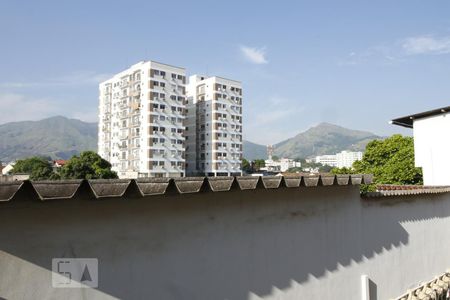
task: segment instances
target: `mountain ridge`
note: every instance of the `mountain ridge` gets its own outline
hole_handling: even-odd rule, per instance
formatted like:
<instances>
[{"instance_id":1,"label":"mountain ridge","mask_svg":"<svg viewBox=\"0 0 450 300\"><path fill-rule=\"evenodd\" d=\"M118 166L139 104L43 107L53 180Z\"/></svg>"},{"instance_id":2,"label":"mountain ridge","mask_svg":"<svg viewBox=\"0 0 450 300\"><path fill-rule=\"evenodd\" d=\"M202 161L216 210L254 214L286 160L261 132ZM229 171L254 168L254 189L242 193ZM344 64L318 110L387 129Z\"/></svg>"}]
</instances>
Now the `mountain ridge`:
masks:
<instances>
[{"instance_id":1,"label":"mountain ridge","mask_svg":"<svg viewBox=\"0 0 450 300\"><path fill-rule=\"evenodd\" d=\"M23 121L6 123L0 125L0 160L6 162L27 157L36 155L43 156L47 156L53 159L65 159L69 158L73 155L86 150L97 150L97 137L98 127L97 123L86 122L76 119L70 119L63 116L55 116L37 121Z\"/></svg>"},{"instance_id":2,"label":"mountain ridge","mask_svg":"<svg viewBox=\"0 0 450 300\"><path fill-rule=\"evenodd\" d=\"M97 149L98 123L88 122L62 116L56 116L36 121L22 121L0 124L0 161L7 162L14 160L36 155L49 157L53 159L67 159L81 151ZM307 129L292 137L274 145L274 154L280 157L299 158L305 158L317 155L332 154L345 150L363 151L368 141L382 138L367 131L354 130L330 123L324 122ZM267 146L257 144L247 140L243 140L243 157L250 160L267 158Z\"/></svg>"},{"instance_id":3,"label":"mountain ridge","mask_svg":"<svg viewBox=\"0 0 450 300\"><path fill-rule=\"evenodd\" d=\"M363 151L368 142L375 139L381 139L382 137L367 131L349 129L344 127L326 122L322 122L292 137L273 145L274 149L274 155L281 157L286 157L295 159L327 154L334 154L344 150L357 151ZM247 151L244 147L244 157L252 160L256 158L266 158L267 154L262 157L254 152ZM261 153L262 149L267 147L253 143L252 148Z\"/></svg>"}]
</instances>

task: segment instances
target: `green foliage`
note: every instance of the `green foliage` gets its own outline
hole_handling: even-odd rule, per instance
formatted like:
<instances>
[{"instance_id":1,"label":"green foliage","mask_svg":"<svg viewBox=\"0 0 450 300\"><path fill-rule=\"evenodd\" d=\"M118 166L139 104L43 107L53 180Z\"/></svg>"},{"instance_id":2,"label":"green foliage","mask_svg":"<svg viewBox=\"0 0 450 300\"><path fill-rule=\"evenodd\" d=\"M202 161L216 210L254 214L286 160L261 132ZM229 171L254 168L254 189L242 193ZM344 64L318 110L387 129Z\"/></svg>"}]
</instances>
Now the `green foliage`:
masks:
<instances>
[{"instance_id":1,"label":"green foliage","mask_svg":"<svg viewBox=\"0 0 450 300\"><path fill-rule=\"evenodd\" d=\"M304 161L301 161L301 164L303 168L319 168L324 166L320 163L310 162L306 162L306 160L302 160Z\"/></svg>"},{"instance_id":2,"label":"green foliage","mask_svg":"<svg viewBox=\"0 0 450 300\"><path fill-rule=\"evenodd\" d=\"M96 153L92 151L86 151L77 156L73 156L61 169L60 174L62 178L67 179L110 179L117 178L117 174L113 171L111 171L111 164L107 161L103 159Z\"/></svg>"},{"instance_id":3,"label":"green foliage","mask_svg":"<svg viewBox=\"0 0 450 300\"><path fill-rule=\"evenodd\" d=\"M327 165L323 165L319 166L319 172L322 173L329 173L332 169L334 167Z\"/></svg>"},{"instance_id":4,"label":"green foliage","mask_svg":"<svg viewBox=\"0 0 450 300\"><path fill-rule=\"evenodd\" d=\"M251 172L252 170L251 165L248 160L244 158L243 160L242 158L242 170L247 173Z\"/></svg>"},{"instance_id":5,"label":"green foliage","mask_svg":"<svg viewBox=\"0 0 450 300\"><path fill-rule=\"evenodd\" d=\"M357 161L353 164L353 168L334 168L330 171L334 174L374 174L373 184L369 185L361 185L361 192L375 191L377 184L415 185L423 184L422 173L421 168L416 168L414 164L414 149L413 138L409 137L404 137L400 135L394 135L384 140L372 140L367 146L361 161Z\"/></svg>"},{"instance_id":6,"label":"green foliage","mask_svg":"<svg viewBox=\"0 0 450 300\"><path fill-rule=\"evenodd\" d=\"M33 157L17 161L12 171L13 174L18 174L20 173L29 174L31 180L39 180L78 179L110 179L117 178L117 174L113 171L111 171L111 164L107 161L103 159L97 154L91 151L85 151L80 154L80 156L74 156L61 168L59 173L54 172L51 164L47 159L39 157Z\"/></svg>"},{"instance_id":7,"label":"green foliage","mask_svg":"<svg viewBox=\"0 0 450 300\"><path fill-rule=\"evenodd\" d=\"M341 168L335 167L330 170L330 173L337 175L340 174L354 174L354 170L351 168L343 167Z\"/></svg>"},{"instance_id":8,"label":"green foliage","mask_svg":"<svg viewBox=\"0 0 450 300\"><path fill-rule=\"evenodd\" d=\"M420 168L416 168L414 164L414 149L413 138L409 137L404 137L400 135L394 135L382 141L378 140L371 141L367 146L362 161L357 161L353 164L354 172L359 173L374 174L374 183L381 184L394 184L403 185L410 184L414 185L423 184L422 172Z\"/></svg>"},{"instance_id":9,"label":"green foliage","mask_svg":"<svg viewBox=\"0 0 450 300\"><path fill-rule=\"evenodd\" d=\"M21 173L25 174L29 174L31 180L38 180L53 179L54 174L52 168L51 164L45 159L40 157L35 157L19 160L16 163L11 173L15 174L19 174Z\"/></svg>"},{"instance_id":10,"label":"green foliage","mask_svg":"<svg viewBox=\"0 0 450 300\"><path fill-rule=\"evenodd\" d=\"M257 170L261 170L259 169L265 167L265 160L261 159L257 159L253 161L254 168Z\"/></svg>"},{"instance_id":11,"label":"green foliage","mask_svg":"<svg viewBox=\"0 0 450 300\"><path fill-rule=\"evenodd\" d=\"M303 171L302 167L292 167L294 168L290 168L286 171L289 173L292 173L303 172Z\"/></svg>"}]
</instances>

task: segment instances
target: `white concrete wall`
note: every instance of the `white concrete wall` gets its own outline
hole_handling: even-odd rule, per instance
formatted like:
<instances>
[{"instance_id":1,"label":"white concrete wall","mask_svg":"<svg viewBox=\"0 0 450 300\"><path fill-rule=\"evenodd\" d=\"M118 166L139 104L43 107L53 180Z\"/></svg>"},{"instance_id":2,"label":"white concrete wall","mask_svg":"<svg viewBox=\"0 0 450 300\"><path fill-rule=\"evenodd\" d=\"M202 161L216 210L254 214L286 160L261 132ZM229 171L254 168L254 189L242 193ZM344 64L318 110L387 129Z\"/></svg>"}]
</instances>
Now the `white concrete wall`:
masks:
<instances>
[{"instance_id":1,"label":"white concrete wall","mask_svg":"<svg viewBox=\"0 0 450 300\"><path fill-rule=\"evenodd\" d=\"M447 113L414 121L414 137L415 159L415 163L417 167L422 167L425 185L450 185L450 178L449 174L450 166L450 114Z\"/></svg>"},{"instance_id":2,"label":"white concrete wall","mask_svg":"<svg viewBox=\"0 0 450 300\"><path fill-rule=\"evenodd\" d=\"M137 199L85 200L60 200L45 202L24 200L0 205L0 299L101 299L113 297L131 299L361 299L361 275L366 274L373 283L372 299L387 299L399 295L417 284L445 271L450 265L448 230L450 223L450 194L371 200L360 200L358 187L354 186L202 193ZM52 257L99 258L99 290L52 289L50 271Z\"/></svg>"}]
</instances>

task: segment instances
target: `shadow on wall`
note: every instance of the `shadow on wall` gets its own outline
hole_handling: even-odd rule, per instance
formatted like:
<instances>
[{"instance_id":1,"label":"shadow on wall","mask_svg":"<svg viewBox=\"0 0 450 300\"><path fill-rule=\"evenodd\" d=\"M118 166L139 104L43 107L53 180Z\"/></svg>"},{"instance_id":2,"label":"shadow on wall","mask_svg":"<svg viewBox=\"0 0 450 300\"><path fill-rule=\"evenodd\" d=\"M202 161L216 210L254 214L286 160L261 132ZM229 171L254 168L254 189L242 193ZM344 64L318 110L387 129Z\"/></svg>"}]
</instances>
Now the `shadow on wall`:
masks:
<instances>
[{"instance_id":1,"label":"shadow on wall","mask_svg":"<svg viewBox=\"0 0 450 300\"><path fill-rule=\"evenodd\" d=\"M361 201L358 186L327 187L241 191L217 193L202 193L141 198L96 200L82 199L49 201L44 203L22 199L0 205L0 250L51 271L51 259L55 257L90 257L99 259L99 290L115 297L136 299L151 295L155 299L248 299L250 294L263 297L272 293L274 288L282 290L290 287L294 283L305 283L313 276L319 278L341 266L347 266L388 249L408 244L410 238L400 222L448 217L448 203L440 196L420 196L428 201L436 201L437 210L428 210L393 199L377 201ZM376 285L372 281L372 295L376 298ZM426 202L416 197L407 197L412 201ZM446 209L438 209L445 204Z\"/></svg>"},{"instance_id":2,"label":"shadow on wall","mask_svg":"<svg viewBox=\"0 0 450 300\"><path fill-rule=\"evenodd\" d=\"M377 286L373 281L369 279L369 294L370 300L378 300L377 293Z\"/></svg>"}]
</instances>

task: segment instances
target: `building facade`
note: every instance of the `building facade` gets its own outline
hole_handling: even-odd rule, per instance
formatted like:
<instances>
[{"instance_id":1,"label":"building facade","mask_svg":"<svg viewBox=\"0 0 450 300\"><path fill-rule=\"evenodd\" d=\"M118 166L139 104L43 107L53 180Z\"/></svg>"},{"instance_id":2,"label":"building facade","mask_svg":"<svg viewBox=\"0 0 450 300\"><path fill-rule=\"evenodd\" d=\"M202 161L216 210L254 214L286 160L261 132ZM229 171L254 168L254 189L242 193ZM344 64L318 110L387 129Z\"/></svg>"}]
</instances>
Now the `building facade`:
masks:
<instances>
[{"instance_id":1,"label":"building facade","mask_svg":"<svg viewBox=\"0 0 450 300\"><path fill-rule=\"evenodd\" d=\"M99 128L98 151L99 155L110 162L120 178L157 177L179 177L185 175L185 144L184 131L186 96L186 73L184 68L173 66L152 61L143 61L132 66L128 69L99 84Z\"/></svg>"},{"instance_id":2,"label":"building facade","mask_svg":"<svg viewBox=\"0 0 450 300\"><path fill-rule=\"evenodd\" d=\"M301 162L298 162L292 159L286 158L282 158L278 160L273 160L270 156L269 159L265 160L265 167L261 169L271 172L285 172L292 168L300 168L301 166Z\"/></svg>"},{"instance_id":3,"label":"building facade","mask_svg":"<svg viewBox=\"0 0 450 300\"><path fill-rule=\"evenodd\" d=\"M358 152L346 151L345 150L333 155L326 155L316 156L315 161L317 163L321 163L322 165L326 165L334 167L343 168L343 167L350 168L351 168L354 162L362 159L364 153L357 151Z\"/></svg>"},{"instance_id":4,"label":"building facade","mask_svg":"<svg viewBox=\"0 0 450 300\"><path fill-rule=\"evenodd\" d=\"M186 172L190 175L222 176L241 175L242 145L242 84L238 81L217 77L209 77L194 75L189 77L189 82L187 88L187 101L186 140Z\"/></svg>"},{"instance_id":5,"label":"building facade","mask_svg":"<svg viewBox=\"0 0 450 300\"><path fill-rule=\"evenodd\" d=\"M318 163L323 164L321 165L326 165L330 166L335 167L337 166L337 162L336 155L321 155L315 157L315 162Z\"/></svg>"},{"instance_id":6,"label":"building facade","mask_svg":"<svg viewBox=\"0 0 450 300\"><path fill-rule=\"evenodd\" d=\"M450 168L450 140L449 136L450 126L450 106L441 108L412 115L392 120L391 123L397 125L413 129L414 143L415 167L422 167L424 184L433 186L446 185L450 185L450 176L447 175Z\"/></svg>"},{"instance_id":7,"label":"building facade","mask_svg":"<svg viewBox=\"0 0 450 300\"><path fill-rule=\"evenodd\" d=\"M363 154L362 152L356 151L358 152L346 151L340 151L342 152L336 154L336 163L338 168L344 168L342 167L351 168L354 162L357 161L362 160Z\"/></svg>"}]
</instances>

